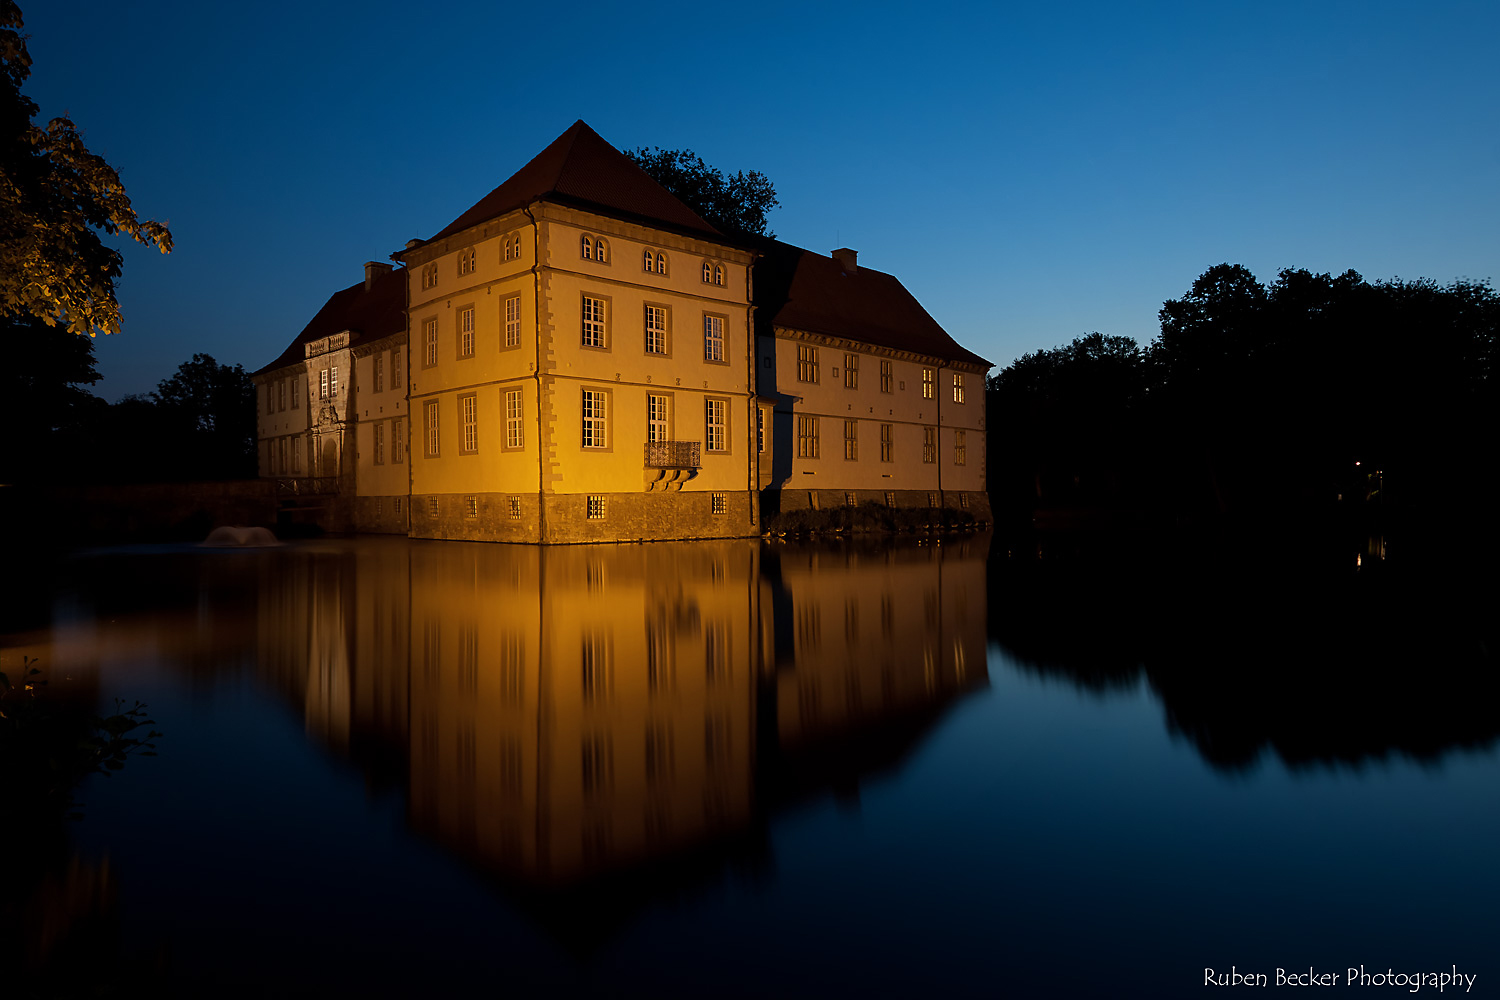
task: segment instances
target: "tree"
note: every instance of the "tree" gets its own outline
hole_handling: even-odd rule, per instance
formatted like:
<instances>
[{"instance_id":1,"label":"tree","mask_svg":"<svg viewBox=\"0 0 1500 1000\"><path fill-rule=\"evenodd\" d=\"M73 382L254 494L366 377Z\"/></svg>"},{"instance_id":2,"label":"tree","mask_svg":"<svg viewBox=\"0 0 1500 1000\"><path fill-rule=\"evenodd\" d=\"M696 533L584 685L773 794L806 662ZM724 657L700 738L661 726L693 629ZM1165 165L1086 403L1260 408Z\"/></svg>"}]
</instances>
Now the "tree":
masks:
<instances>
[{"instance_id":1,"label":"tree","mask_svg":"<svg viewBox=\"0 0 1500 1000\"><path fill-rule=\"evenodd\" d=\"M89 151L76 125L66 117L53 118L45 127L32 123L40 108L20 91L31 68L21 12L14 0L0 0L0 315L32 316L49 326L60 326L74 334L115 333L121 326L114 281L121 275L122 255L102 242L99 235L126 234L137 242L169 253L173 245L169 230L160 223L138 219L116 171L103 158Z\"/></svg>"},{"instance_id":2,"label":"tree","mask_svg":"<svg viewBox=\"0 0 1500 1000\"><path fill-rule=\"evenodd\" d=\"M85 419L93 405L101 402L84 387L100 380L95 364L92 341L48 325L31 316L0 318L0 343L5 344L5 362L0 364L0 425L5 427L9 437L0 451L0 482L19 482L53 477L68 460L63 442L69 429Z\"/></svg>"},{"instance_id":3,"label":"tree","mask_svg":"<svg viewBox=\"0 0 1500 1000\"><path fill-rule=\"evenodd\" d=\"M151 397L170 436L182 450L167 449L178 457L178 473L193 478L232 478L255 475L256 412L254 387L241 365L221 365L210 355L194 354L191 360L180 365L176 373L160 382Z\"/></svg>"},{"instance_id":4,"label":"tree","mask_svg":"<svg viewBox=\"0 0 1500 1000\"><path fill-rule=\"evenodd\" d=\"M775 236L767 228L766 214L779 204L771 181L758 171L740 172L727 176L721 171L707 164L692 151L642 147L626 154L649 175L676 197L717 228L727 233L741 235Z\"/></svg>"}]
</instances>

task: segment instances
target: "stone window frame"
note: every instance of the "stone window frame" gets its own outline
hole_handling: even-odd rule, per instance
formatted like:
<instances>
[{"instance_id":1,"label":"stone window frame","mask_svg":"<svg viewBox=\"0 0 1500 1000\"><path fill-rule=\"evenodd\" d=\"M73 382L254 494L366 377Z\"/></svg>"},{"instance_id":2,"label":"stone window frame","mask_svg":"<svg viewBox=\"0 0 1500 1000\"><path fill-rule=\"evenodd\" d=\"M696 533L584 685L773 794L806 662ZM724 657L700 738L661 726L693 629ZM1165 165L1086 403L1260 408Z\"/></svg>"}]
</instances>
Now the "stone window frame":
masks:
<instances>
[{"instance_id":1,"label":"stone window frame","mask_svg":"<svg viewBox=\"0 0 1500 1000\"><path fill-rule=\"evenodd\" d=\"M392 417L391 458L392 464L404 464L406 451L405 442L405 417Z\"/></svg>"},{"instance_id":2,"label":"stone window frame","mask_svg":"<svg viewBox=\"0 0 1500 1000\"><path fill-rule=\"evenodd\" d=\"M729 317L725 314L704 311L703 317L704 362L710 364L729 365ZM710 347L714 342L709 335L714 321L718 323L719 336L717 341L719 357L711 356Z\"/></svg>"},{"instance_id":3,"label":"stone window frame","mask_svg":"<svg viewBox=\"0 0 1500 1000\"><path fill-rule=\"evenodd\" d=\"M602 265L609 266L611 262L611 255L608 241L589 232L580 233L580 259L589 260Z\"/></svg>"},{"instance_id":4,"label":"stone window frame","mask_svg":"<svg viewBox=\"0 0 1500 1000\"><path fill-rule=\"evenodd\" d=\"M922 398L926 399L930 399L934 398L935 388L935 369L929 368L922 368Z\"/></svg>"},{"instance_id":5,"label":"stone window frame","mask_svg":"<svg viewBox=\"0 0 1500 1000\"><path fill-rule=\"evenodd\" d=\"M937 428L933 426L923 426L924 437L923 444L923 464L934 464L937 460Z\"/></svg>"},{"instance_id":6,"label":"stone window frame","mask_svg":"<svg viewBox=\"0 0 1500 1000\"><path fill-rule=\"evenodd\" d=\"M672 308L670 303L646 300L642 305L643 339L642 343L643 353L648 356L672 358L674 343L673 333ZM662 331L662 351L651 351L651 335L650 318L652 309L663 311L664 325Z\"/></svg>"},{"instance_id":7,"label":"stone window frame","mask_svg":"<svg viewBox=\"0 0 1500 1000\"><path fill-rule=\"evenodd\" d=\"M522 298L520 294L505 297L502 303L502 338L500 349L505 350L519 349L521 345L521 338L523 322ZM512 304L514 304L514 318L512 318Z\"/></svg>"},{"instance_id":8,"label":"stone window frame","mask_svg":"<svg viewBox=\"0 0 1500 1000\"><path fill-rule=\"evenodd\" d=\"M955 429L954 434L954 466L965 466L967 454L966 437L966 431L963 429Z\"/></svg>"},{"instance_id":9,"label":"stone window frame","mask_svg":"<svg viewBox=\"0 0 1500 1000\"><path fill-rule=\"evenodd\" d=\"M730 399L722 396L706 396L704 400L704 451L718 455L728 455L733 453L731 433L732 425ZM713 436L711 432L716 427L722 430L722 446L718 448L711 447ZM715 403L720 407L720 422L713 423Z\"/></svg>"},{"instance_id":10,"label":"stone window frame","mask_svg":"<svg viewBox=\"0 0 1500 1000\"><path fill-rule=\"evenodd\" d=\"M844 460L849 461L858 461L858 420L845 418L844 423Z\"/></svg>"},{"instance_id":11,"label":"stone window frame","mask_svg":"<svg viewBox=\"0 0 1500 1000\"><path fill-rule=\"evenodd\" d=\"M477 254L475 249L472 245L459 250L456 259L456 270L459 277L474 275L477 265Z\"/></svg>"},{"instance_id":12,"label":"stone window frame","mask_svg":"<svg viewBox=\"0 0 1500 1000\"><path fill-rule=\"evenodd\" d=\"M501 451L525 451L525 436L524 423L525 417L524 404L525 396L523 388L504 389L502 403L504 408L505 422L505 437ZM514 396L516 406L513 414L512 403Z\"/></svg>"},{"instance_id":13,"label":"stone window frame","mask_svg":"<svg viewBox=\"0 0 1500 1000\"><path fill-rule=\"evenodd\" d=\"M437 458L441 456L440 413L440 401L436 399L423 400L424 430L424 455L428 458Z\"/></svg>"},{"instance_id":14,"label":"stone window frame","mask_svg":"<svg viewBox=\"0 0 1500 1000\"><path fill-rule=\"evenodd\" d=\"M384 421L376 421L372 425L373 464L379 466L385 464L384 433Z\"/></svg>"},{"instance_id":15,"label":"stone window frame","mask_svg":"<svg viewBox=\"0 0 1500 1000\"><path fill-rule=\"evenodd\" d=\"M423 266L420 273L421 287L423 291L437 288L439 269L437 262L433 261Z\"/></svg>"},{"instance_id":16,"label":"stone window frame","mask_svg":"<svg viewBox=\"0 0 1500 1000\"><path fill-rule=\"evenodd\" d=\"M797 378L799 382L810 384L819 384L820 378L818 351L817 346L809 344L797 344L798 356Z\"/></svg>"},{"instance_id":17,"label":"stone window frame","mask_svg":"<svg viewBox=\"0 0 1500 1000\"><path fill-rule=\"evenodd\" d=\"M475 455L479 453L479 439L478 435L479 411L476 391L457 395L457 405L460 433L458 455Z\"/></svg>"},{"instance_id":18,"label":"stone window frame","mask_svg":"<svg viewBox=\"0 0 1500 1000\"><path fill-rule=\"evenodd\" d=\"M844 386L848 389L857 389L859 373L859 355L854 353L845 353L844 358Z\"/></svg>"},{"instance_id":19,"label":"stone window frame","mask_svg":"<svg viewBox=\"0 0 1500 1000\"><path fill-rule=\"evenodd\" d=\"M504 263L522 260L522 250L521 237L519 231L505 235L502 239L502 251L501 262Z\"/></svg>"},{"instance_id":20,"label":"stone window frame","mask_svg":"<svg viewBox=\"0 0 1500 1000\"><path fill-rule=\"evenodd\" d=\"M580 292L580 347L585 350L609 352L612 348L612 339L610 331L610 318L613 312L612 296L591 292ZM589 330L588 310L590 301L602 304L602 317L597 321L600 327L600 333L603 343L598 345L589 343L584 339Z\"/></svg>"},{"instance_id":21,"label":"stone window frame","mask_svg":"<svg viewBox=\"0 0 1500 1000\"><path fill-rule=\"evenodd\" d=\"M798 414L797 419L797 437L798 447L797 458L815 460L820 458L819 433L819 416L810 414Z\"/></svg>"},{"instance_id":22,"label":"stone window frame","mask_svg":"<svg viewBox=\"0 0 1500 1000\"><path fill-rule=\"evenodd\" d=\"M435 367L439 360L438 346L439 342L439 321L436 315L425 316L421 321L422 345L422 366L423 370Z\"/></svg>"},{"instance_id":23,"label":"stone window frame","mask_svg":"<svg viewBox=\"0 0 1500 1000\"><path fill-rule=\"evenodd\" d=\"M610 422L614 409L611 389L601 386L585 386L580 387L580 406L579 447L581 451L593 453L609 453L613 451L614 436L611 432ZM590 437L588 430L592 424L597 424L593 430L604 439L601 443L585 443ZM586 411L591 405L603 412L598 416L585 416Z\"/></svg>"},{"instance_id":24,"label":"stone window frame","mask_svg":"<svg viewBox=\"0 0 1500 1000\"><path fill-rule=\"evenodd\" d=\"M889 360L883 359L880 362L881 369L880 374L880 391L883 393L891 393L894 391L893 386L894 377L893 362Z\"/></svg>"},{"instance_id":25,"label":"stone window frame","mask_svg":"<svg viewBox=\"0 0 1500 1000\"><path fill-rule=\"evenodd\" d=\"M473 302L462 304L454 309L455 329L455 355L458 360L470 360L474 358L477 350L477 309ZM466 315L470 325L468 331L464 330L464 319ZM464 340L466 331L468 339L466 346Z\"/></svg>"},{"instance_id":26,"label":"stone window frame","mask_svg":"<svg viewBox=\"0 0 1500 1000\"><path fill-rule=\"evenodd\" d=\"M663 251L654 251L648 247L642 249L642 267L643 273L649 273L668 276L668 257Z\"/></svg>"},{"instance_id":27,"label":"stone window frame","mask_svg":"<svg viewBox=\"0 0 1500 1000\"><path fill-rule=\"evenodd\" d=\"M966 394L965 390L964 377L962 373L954 372L952 375L952 384L953 402L956 404L964 404Z\"/></svg>"},{"instance_id":28,"label":"stone window frame","mask_svg":"<svg viewBox=\"0 0 1500 1000\"><path fill-rule=\"evenodd\" d=\"M676 409L675 393L662 390L658 391L653 387L647 391L647 442L652 443L652 428L658 424L664 425L664 436L660 440L664 442L674 440L674 420ZM652 421L652 400L658 398L664 401L665 411L665 418L661 421Z\"/></svg>"},{"instance_id":29,"label":"stone window frame","mask_svg":"<svg viewBox=\"0 0 1500 1000\"><path fill-rule=\"evenodd\" d=\"M881 423L880 440L880 462L885 463L892 463L894 459L894 426L891 422Z\"/></svg>"},{"instance_id":30,"label":"stone window frame","mask_svg":"<svg viewBox=\"0 0 1500 1000\"><path fill-rule=\"evenodd\" d=\"M372 380L373 392L384 392L384 367L385 351L374 352L372 359Z\"/></svg>"}]
</instances>

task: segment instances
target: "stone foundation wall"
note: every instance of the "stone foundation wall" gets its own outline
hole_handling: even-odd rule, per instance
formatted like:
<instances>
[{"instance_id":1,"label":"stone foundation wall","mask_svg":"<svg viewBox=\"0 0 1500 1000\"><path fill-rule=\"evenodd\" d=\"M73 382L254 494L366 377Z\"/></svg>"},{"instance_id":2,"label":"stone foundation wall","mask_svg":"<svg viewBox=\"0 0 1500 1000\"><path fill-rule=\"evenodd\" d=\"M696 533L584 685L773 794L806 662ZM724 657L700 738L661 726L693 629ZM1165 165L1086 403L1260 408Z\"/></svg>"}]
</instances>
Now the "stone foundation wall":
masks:
<instances>
[{"instance_id":1,"label":"stone foundation wall","mask_svg":"<svg viewBox=\"0 0 1500 1000\"><path fill-rule=\"evenodd\" d=\"M411 501L405 494L393 496L363 496L352 498L352 517L355 531L365 533L408 534L410 522Z\"/></svg>"},{"instance_id":2,"label":"stone foundation wall","mask_svg":"<svg viewBox=\"0 0 1500 1000\"><path fill-rule=\"evenodd\" d=\"M876 506L898 509L929 508L945 508L965 511L973 515L977 521L990 522L992 517L988 494L984 492L905 490L886 491L870 490L802 490L784 489L779 491L768 490L763 493L763 506L768 516L784 511L815 509L828 510L850 506L859 507Z\"/></svg>"},{"instance_id":3,"label":"stone foundation wall","mask_svg":"<svg viewBox=\"0 0 1500 1000\"><path fill-rule=\"evenodd\" d=\"M412 537L442 539L559 544L590 542L645 541L678 539L751 537L760 534L754 494L742 491L718 493L694 492L594 494L603 503L594 509L603 516L590 517L590 496L582 494L433 494L412 497L410 533ZM714 513L714 497L719 497L723 513Z\"/></svg>"}]
</instances>

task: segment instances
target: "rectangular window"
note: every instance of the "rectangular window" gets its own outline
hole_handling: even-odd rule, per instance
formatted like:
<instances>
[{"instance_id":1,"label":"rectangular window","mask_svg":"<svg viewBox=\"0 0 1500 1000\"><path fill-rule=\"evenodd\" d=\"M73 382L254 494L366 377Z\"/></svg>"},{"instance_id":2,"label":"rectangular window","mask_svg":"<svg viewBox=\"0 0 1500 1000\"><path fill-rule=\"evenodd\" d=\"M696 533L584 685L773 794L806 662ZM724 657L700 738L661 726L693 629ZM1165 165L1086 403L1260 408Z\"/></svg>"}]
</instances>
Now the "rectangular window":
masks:
<instances>
[{"instance_id":1,"label":"rectangular window","mask_svg":"<svg viewBox=\"0 0 1500 1000\"><path fill-rule=\"evenodd\" d=\"M429 514L435 517L439 515L440 511L440 498L434 495L428 497L428 502ZM436 662L435 655L430 662Z\"/></svg>"},{"instance_id":2,"label":"rectangular window","mask_svg":"<svg viewBox=\"0 0 1500 1000\"><path fill-rule=\"evenodd\" d=\"M880 363L881 368L880 373L880 391L884 393L891 393L893 390L893 366L891 361L883 360Z\"/></svg>"},{"instance_id":3,"label":"rectangular window","mask_svg":"<svg viewBox=\"0 0 1500 1000\"><path fill-rule=\"evenodd\" d=\"M477 453L477 399L474 394L459 396L459 406L461 421L461 453Z\"/></svg>"},{"instance_id":4,"label":"rectangular window","mask_svg":"<svg viewBox=\"0 0 1500 1000\"><path fill-rule=\"evenodd\" d=\"M474 357L475 344L474 307L466 307L458 311L457 318L457 334L459 357L464 358Z\"/></svg>"},{"instance_id":5,"label":"rectangular window","mask_svg":"<svg viewBox=\"0 0 1500 1000\"><path fill-rule=\"evenodd\" d=\"M328 391L329 387L328 378L328 369L322 369L319 373L320 388L319 389L319 398L324 399L328 398Z\"/></svg>"},{"instance_id":6,"label":"rectangular window","mask_svg":"<svg viewBox=\"0 0 1500 1000\"><path fill-rule=\"evenodd\" d=\"M424 405L427 457L437 457L439 453L439 413L437 400L429 400Z\"/></svg>"},{"instance_id":7,"label":"rectangular window","mask_svg":"<svg viewBox=\"0 0 1500 1000\"><path fill-rule=\"evenodd\" d=\"M844 381L846 388L855 389L858 387L858 376L859 372L858 367L859 360L857 355L853 354L845 354L844 369Z\"/></svg>"},{"instance_id":8,"label":"rectangular window","mask_svg":"<svg viewBox=\"0 0 1500 1000\"><path fill-rule=\"evenodd\" d=\"M286 379L281 379L277 383L278 410L285 411L287 407L286 403L287 387Z\"/></svg>"},{"instance_id":9,"label":"rectangular window","mask_svg":"<svg viewBox=\"0 0 1500 1000\"><path fill-rule=\"evenodd\" d=\"M705 360L710 361L721 362L725 360L724 322L723 317L704 315Z\"/></svg>"},{"instance_id":10,"label":"rectangular window","mask_svg":"<svg viewBox=\"0 0 1500 1000\"><path fill-rule=\"evenodd\" d=\"M711 513L714 515L722 515L726 513L727 509L727 495L723 493L713 493L711 496Z\"/></svg>"},{"instance_id":11,"label":"rectangular window","mask_svg":"<svg viewBox=\"0 0 1500 1000\"><path fill-rule=\"evenodd\" d=\"M391 351L392 365L391 386L393 390L405 393L405 386L402 379L403 346Z\"/></svg>"},{"instance_id":12,"label":"rectangular window","mask_svg":"<svg viewBox=\"0 0 1500 1000\"><path fill-rule=\"evenodd\" d=\"M894 491L886 491L885 498L886 506L894 508L896 505L896 495Z\"/></svg>"},{"instance_id":13,"label":"rectangular window","mask_svg":"<svg viewBox=\"0 0 1500 1000\"><path fill-rule=\"evenodd\" d=\"M606 511L605 496L601 495L589 495L587 499L587 517L590 519L604 519Z\"/></svg>"},{"instance_id":14,"label":"rectangular window","mask_svg":"<svg viewBox=\"0 0 1500 1000\"><path fill-rule=\"evenodd\" d=\"M510 390L505 393L506 409L506 448L518 449L524 447L523 414L523 390Z\"/></svg>"},{"instance_id":15,"label":"rectangular window","mask_svg":"<svg viewBox=\"0 0 1500 1000\"><path fill-rule=\"evenodd\" d=\"M607 448L607 401L606 392L586 389L582 391L582 448Z\"/></svg>"},{"instance_id":16,"label":"rectangular window","mask_svg":"<svg viewBox=\"0 0 1500 1000\"><path fill-rule=\"evenodd\" d=\"M302 439L298 438L293 438L291 442L291 450L293 465L293 473L299 475L302 473Z\"/></svg>"},{"instance_id":17,"label":"rectangular window","mask_svg":"<svg viewBox=\"0 0 1500 1000\"><path fill-rule=\"evenodd\" d=\"M521 501L519 496L513 496L509 498L509 513L510 519L517 520L521 519Z\"/></svg>"},{"instance_id":18,"label":"rectangular window","mask_svg":"<svg viewBox=\"0 0 1500 1000\"><path fill-rule=\"evenodd\" d=\"M300 409L300 400L301 396L300 387L300 376L292 377L291 386L291 409L295 410Z\"/></svg>"},{"instance_id":19,"label":"rectangular window","mask_svg":"<svg viewBox=\"0 0 1500 1000\"><path fill-rule=\"evenodd\" d=\"M379 465L384 464L384 435L385 430L383 422L378 422L373 425L373 448L374 464Z\"/></svg>"},{"instance_id":20,"label":"rectangular window","mask_svg":"<svg viewBox=\"0 0 1500 1000\"><path fill-rule=\"evenodd\" d=\"M757 416L757 450L761 453L765 453L765 410L758 406L756 410Z\"/></svg>"},{"instance_id":21,"label":"rectangular window","mask_svg":"<svg viewBox=\"0 0 1500 1000\"><path fill-rule=\"evenodd\" d=\"M922 372L922 394L924 399L929 399L934 398L935 376L934 370L924 368Z\"/></svg>"},{"instance_id":22,"label":"rectangular window","mask_svg":"<svg viewBox=\"0 0 1500 1000\"><path fill-rule=\"evenodd\" d=\"M706 449L711 452L722 452L728 450L727 437L727 405L724 400L710 399L706 401Z\"/></svg>"},{"instance_id":23,"label":"rectangular window","mask_svg":"<svg viewBox=\"0 0 1500 1000\"><path fill-rule=\"evenodd\" d=\"M809 345L798 345L798 380L802 382L819 383L819 366L817 348Z\"/></svg>"},{"instance_id":24,"label":"rectangular window","mask_svg":"<svg viewBox=\"0 0 1500 1000\"><path fill-rule=\"evenodd\" d=\"M954 465L962 466L966 464L966 432L963 430L956 430L954 440Z\"/></svg>"},{"instance_id":25,"label":"rectangular window","mask_svg":"<svg viewBox=\"0 0 1500 1000\"><path fill-rule=\"evenodd\" d=\"M275 404L274 391L271 384L268 381L264 386L266 405L266 413L271 414L275 412Z\"/></svg>"},{"instance_id":26,"label":"rectangular window","mask_svg":"<svg viewBox=\"0 0 1500 1000\"><path fill-rule=\"evenodd\" d=\"M478 500L477 495L469 495L465 497L465 515L469 518L477 518L478 514Z\"/></svg>"},{"instance_id":27,"label":"rectangular window","mask_svg":"<svg viewBox=\"0 0 1500 1000\"><path fill-rule=\"evenodd\" d=\"M936 462L937 447L936 432L936 428L932 427L923 427L923 462L928 464Z\"/></svg>"},{"instance_id":28,"label":"rectangular window","mask_svg":"<svg viewBox=\"0 0 1500 1000\"><path fill-rule=\"evenodd\" d=\"M423 320L424 366L431 367L437 364L438 358L438 321L434 316Z\"/></svg>"},{"instance_id":29,"label":"rectangular window","mask_svg":"<svg viewBox=\"0 0 1500 1000\"><path fill-rule=\"evenodd\" d=\"M667 354L667 345L668 314L665 306L646 305L645 310L645 352L655 354Z\"/></svg>"},{"instance_id":30,"label":"rectangular window","mask_svg":"<svg viewBox=\"0 0 1500 1000\"><path fill-rule=\"evenodd\" d=\"M845 506L850 508L857 506L857 500L855 492L851 491L846 491L845 496Z\"/></svg>"},{"instance_id":31,"label":"rectangular window","mask_svg":"<svg viewBox=\"0 0 1500 1000\"><path fill-rule=\"evenodd\" d=\"M818 417L812 416L799 415L797 419L798 441L798 458L817 459L819 455L819 435Z\"/></svg>"},{"instance_id":32,"label":"rectangular window","mask_svg":"<svg viewBox=\"0 0 1500 1000\"><path fill-rule=\"evenodd\" d=\"M403 463L405 452L404 429L405 419L400 417L392 419L392 439L391 454L393 463Z\"/></svg>"},{"instance_id":33,"label":"rectangular window","mask_svg":"<svg viewBox=\"0 0 1500 1000\"><path fill-rule=\"evenodd\" d=\"M893 425L889 423L882 423L880 431L880 461L886 463L893 462Z\"/></svg>"},{"instance_id":34,"label":"rectangular window","mask_svg":"<svg viewBox=\"0 0 1500 1000\"><path fill-rule=\"evenodd\" d=\"M844 457L846 461L854 462L859 460L859 420L844 420Z\"/></svg>"},{"instance_id":35,"label":"rectangular window","mask_svg":"<svg viewBox=\"0 0 1500 1000\"><path fill-rule=\"evenodd\" d=\"M384 389L384 352L376 354L373 359L373 391L381 393Z\"/></svg>"},{"instance_id":36,"label":"rectangular window","mask_svg":"<svg viewBox=\"0 0 1500 1000\"><path fill-rule=\"evenodd\" d=\"M648 394L648 442L657 443L669 440L669 404L668 397L664 395Z\"/></svg>"},{"instance_id":37,"label":"rectangular window","mask_svg":"<svg viewBox=\"0 0 1500 1000\"><path fill-rule=\"evenodd\" d=\"M336 398L338 394L338 367L332 367L329 371L329 398Z\"/></svg>"},{"instance_id":38,"label":"rectangular window","mask_svg":"<svg viewBox=\"0 0 1500 1000\"><path fill-rule=\"evenodd\" d=\"M605 299L583 296L582 345L604 349L607 345L606 304Z\"/></svg>"},{"instance_id":39,"label":"rectangular window","mask_svg":"<svg viewBox=\"0 0 1500 1000\"><path fill-rule=\"evenodd\" d=\"M513 296L505 299L505 321L504 346L509 348L520 346L521 322L521 296Z\"/></svg>"},{"instance_id":40,"label":"rectangular window","mask_svg":"<svg viewBox=\"0 0 1500 1000\"><path fill-rule=\"evenodd\" d=\"M952 389L953 393L953 402L961 404L965 402L965 393L964 376L954 372Z\"/></svg>"}]
</instances>

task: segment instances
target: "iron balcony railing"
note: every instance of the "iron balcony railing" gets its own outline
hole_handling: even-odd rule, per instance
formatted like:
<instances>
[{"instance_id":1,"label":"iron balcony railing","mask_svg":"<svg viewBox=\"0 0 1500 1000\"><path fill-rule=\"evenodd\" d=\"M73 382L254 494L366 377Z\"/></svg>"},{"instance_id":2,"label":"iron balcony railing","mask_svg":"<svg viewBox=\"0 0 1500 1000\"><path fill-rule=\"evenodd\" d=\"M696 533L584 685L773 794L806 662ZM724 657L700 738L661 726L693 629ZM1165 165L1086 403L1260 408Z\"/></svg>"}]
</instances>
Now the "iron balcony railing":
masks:
<instances>
[{"instance_id":1,"label":"iron balcony railing","mask_svg":"<svg viewBox=\"0 0 1500 1000\"><path fill-rule=\"evenodd\" d=\"M700 441L658 441L645 443L645 464L647 468L678 469L695 469L701 467L700 452Z\"/></svg>"}]
</instances>

